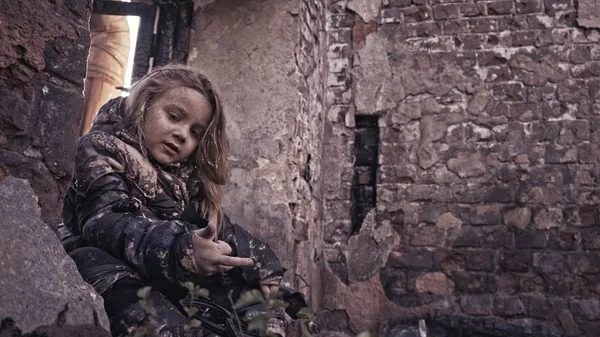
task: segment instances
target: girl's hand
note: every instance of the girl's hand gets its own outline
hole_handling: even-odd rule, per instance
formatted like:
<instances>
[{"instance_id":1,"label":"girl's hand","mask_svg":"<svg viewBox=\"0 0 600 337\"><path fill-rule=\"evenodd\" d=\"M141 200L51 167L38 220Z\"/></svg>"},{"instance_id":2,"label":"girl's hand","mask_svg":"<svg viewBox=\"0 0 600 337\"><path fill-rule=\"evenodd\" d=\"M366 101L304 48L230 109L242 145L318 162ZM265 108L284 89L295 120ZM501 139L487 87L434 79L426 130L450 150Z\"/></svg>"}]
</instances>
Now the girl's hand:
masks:
<instances>
[{"instance_id":1,"label":"girl's hand","mask_svg":"<svg viewBox=\"0 0 600 337\"><path fill-rule=\"evenodd\" d=\"M276 292L279 290L279 286L277 285L262 285L261 288L261 290L265 298L268 298L268 295L272 292Z\"/></svg>"},{"instance_id":2,"label":"girl's hand","mask_svg":"<svg viewBox=\"0 0 600 337\"><path fill-rule=\"evenodd\" d=\"M195 263L197 268L197 273L202 276L209 276L219 272L225 272L235 267L253 266L254 262L253 259L228 256L233 252L231 248L225 241L212 241L216 235L216 231L213 225L211 223L206 227L194 232L192 239Z\"/></svg>"}]
</instances>

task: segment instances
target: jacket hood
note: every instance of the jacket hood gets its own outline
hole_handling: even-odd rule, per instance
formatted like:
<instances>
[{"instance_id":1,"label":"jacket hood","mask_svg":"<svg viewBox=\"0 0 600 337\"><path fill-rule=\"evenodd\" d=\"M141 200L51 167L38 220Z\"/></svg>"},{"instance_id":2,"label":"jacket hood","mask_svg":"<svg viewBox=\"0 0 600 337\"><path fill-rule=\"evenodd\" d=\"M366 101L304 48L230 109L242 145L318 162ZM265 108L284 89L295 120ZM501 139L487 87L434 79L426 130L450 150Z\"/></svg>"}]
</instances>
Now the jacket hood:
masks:
<instances>
[{"instance_id":1,"label":"jacket hood","mask_svg":"<svg viewBox=\"0 0 600 337\"><path fill-rule=\"evenodd\" d=\"M125 106L125 97L118 97L110 100L100 108L97 115L94 120L90 130L90 132L100 131L101 132L105 132L114 136L126 143L140 150L142 145L138 141L127 129L125 126L124 118Z\"/></svg>"}]
</instances>

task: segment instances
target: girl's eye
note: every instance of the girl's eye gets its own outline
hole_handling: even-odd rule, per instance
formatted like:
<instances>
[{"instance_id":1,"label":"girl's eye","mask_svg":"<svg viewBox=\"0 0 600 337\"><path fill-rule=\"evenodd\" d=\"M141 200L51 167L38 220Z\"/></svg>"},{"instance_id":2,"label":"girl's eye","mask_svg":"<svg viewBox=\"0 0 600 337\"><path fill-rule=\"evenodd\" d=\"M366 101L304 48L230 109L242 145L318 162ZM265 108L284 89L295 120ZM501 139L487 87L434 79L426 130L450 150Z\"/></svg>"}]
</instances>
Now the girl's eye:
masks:
<instances>
[{"instance_id":1,"label":"girl's eye","mask_svg":"<svg viewBox=\"0 0 600 337\"><path fill-rule=\"evenodd\" d=\"M168 116L170 120L175 121L179 121L179 116L177 114L173 113L168 113Z\"/></svg>"}]
</instances>

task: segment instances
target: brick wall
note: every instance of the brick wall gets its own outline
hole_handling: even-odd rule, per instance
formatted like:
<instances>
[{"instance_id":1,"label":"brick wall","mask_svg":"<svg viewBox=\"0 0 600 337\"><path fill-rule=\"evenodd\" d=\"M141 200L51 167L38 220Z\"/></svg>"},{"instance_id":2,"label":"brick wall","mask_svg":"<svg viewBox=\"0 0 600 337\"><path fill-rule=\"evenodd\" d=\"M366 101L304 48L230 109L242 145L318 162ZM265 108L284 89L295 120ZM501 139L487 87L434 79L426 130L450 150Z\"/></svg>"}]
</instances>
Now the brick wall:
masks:
<instances>
[{"instance_id":1,"label":"brick wall","mask_svg":"<svg viewBox=\"0 0 600 337\"><path fill-rule=\"evenodd\" d=\"M299 83L298 114L294 123L294 135L293 164L296 169L292 178L295 187L294 199L290 203L293 218L292 222L295 233L294 250L294 284L295 288L305 293L312 302L317 302L319 290L318 271L314 266L314 256L319 254L322 226L321 216L322 210L320 201L322 197L321 178L322 173L321 168L320 154L322 149L324 107L324 77L326 73L326 55L324 51L326 47L325 22L325 8L321 0L302 0L299 12L299 40L295 50L295 57L300 78Z\"/></svg>"},{"instance_id":2,"label":"brick wall","mask_svg":"<svg viewBox=\"0 0 600 337\"><path fill-rule=\"evenodd\" d=\"M2 0L0 4L0 88L0 180L9 175L29 180L39 199L43 221L53 227L61 221L62 198L66 193L72 169L75 145L77 137L76 128L80 113L83 109L83 83L90 40L87 21L91 11L91 1L38 1L34 2Z\"/></svg>"},{"instance_id":3,"label":"brick wall","mask_svg":"<svg viewBox=\"0 0 600 337\"><path fill-rule=\"evenodd\" d=\"M600 325L600 229L598 221L600 144L598 92L600 88L600 32L577 25L577 9L572 1L455 1L433 0L329 1L327 5L328 60L326 122L323 144L324 249L323 286L330 288L319 303L330 331L354 333L364 329L378 330L394 320L417 318L434 311L477 317L493 317L504 322L541 327L542 331L594 336ZM377 136L378 152L375 181L364 168L374 163L360 157L374 140ZM376 116L378 134L359 126L362 116ZM374 192L376 205L371 211L359 202L368 198ZM365 221L353 224L352 215L361 211Z\"/></svg>"}]
</instances>

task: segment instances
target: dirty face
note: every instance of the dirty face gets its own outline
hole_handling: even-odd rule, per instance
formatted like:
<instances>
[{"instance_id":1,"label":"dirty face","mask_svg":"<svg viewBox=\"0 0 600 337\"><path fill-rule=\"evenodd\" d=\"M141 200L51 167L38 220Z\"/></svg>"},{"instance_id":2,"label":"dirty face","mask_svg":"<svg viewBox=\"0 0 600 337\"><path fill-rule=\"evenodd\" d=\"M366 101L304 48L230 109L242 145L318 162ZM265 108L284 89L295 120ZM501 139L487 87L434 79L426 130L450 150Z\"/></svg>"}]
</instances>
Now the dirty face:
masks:
<instances>
[{"instance_id":1,"label":"dirty face","mask_svg":"<svg viewBox=\"0 0 600 337\"><path fill-rule=\"evenodd\" d=\"M211 120L211 107L206 98L196 90L185 87L177 87L166 92L157 99L147 110L142 128L149 152L155 160L162 164L169 164L179 162L188 158L194 152Z\"/></svg>"}]
</instances>

